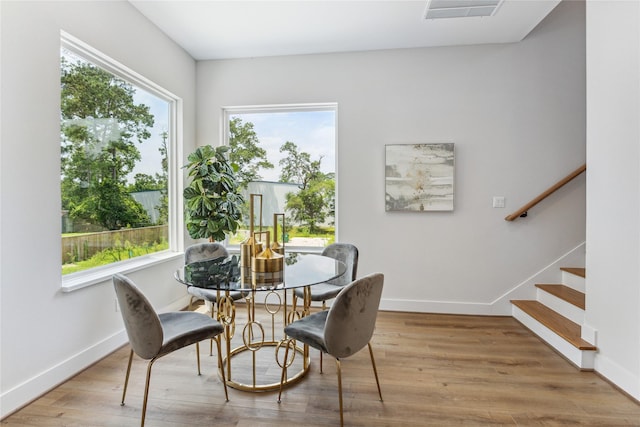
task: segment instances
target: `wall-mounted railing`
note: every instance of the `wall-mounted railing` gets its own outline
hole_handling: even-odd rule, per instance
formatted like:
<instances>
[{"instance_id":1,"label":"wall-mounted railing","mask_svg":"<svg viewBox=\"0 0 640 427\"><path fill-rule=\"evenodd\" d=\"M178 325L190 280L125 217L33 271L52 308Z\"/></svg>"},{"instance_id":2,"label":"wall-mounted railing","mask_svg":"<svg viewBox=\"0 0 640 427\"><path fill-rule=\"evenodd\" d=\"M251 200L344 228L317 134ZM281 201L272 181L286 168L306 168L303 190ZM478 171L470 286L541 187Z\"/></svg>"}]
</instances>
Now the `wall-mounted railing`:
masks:
<instances>
[{"instance_id":1,"label":"wall-mounted railing","mask_svg":"<svg viewBox=\"0 0 640 427\"><path fill-rule=\"evenodd\" d=\"M536 205L585 171L586 171L586 163L562 179L535 198L528 203L524 205L519 209L505 218L506 221L513 221L518 218L522 217L526 217L528 210Z\"/></svg>"}]
</instances>

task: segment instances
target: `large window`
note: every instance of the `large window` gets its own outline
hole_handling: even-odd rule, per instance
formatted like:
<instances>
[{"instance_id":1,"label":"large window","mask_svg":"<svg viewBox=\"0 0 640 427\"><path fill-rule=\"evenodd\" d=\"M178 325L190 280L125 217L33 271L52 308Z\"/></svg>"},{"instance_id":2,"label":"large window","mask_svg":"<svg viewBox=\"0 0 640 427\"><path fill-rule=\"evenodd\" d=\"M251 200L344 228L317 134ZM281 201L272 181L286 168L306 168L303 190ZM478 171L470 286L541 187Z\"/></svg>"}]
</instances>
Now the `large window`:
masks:
<instances>
[{"instance_id":1,"label":"large window","mask_svg":"<svg viewBox=\"0 0 640 427\"><path fill-rule=\"evenodd\" d=\"M240 177L245 189L245 198L248 202L252 194L261 194L255 200L256 204L262 201L262 210L254 204L254 231L262 224L264 230L271 230L274 220L274 214L284 214L284 228L281 222L281 216L277 215L276 219L279 223L277 240L284 243L291 248L306 249L323 247L335 241L336 211L335 197L336 179L336 114L337 108L335 104L304 105L261 107L238 107L225 109L225 131L226 143L231 147L230 159L240 166ZM231 239L231 245L238 244L248 237L250 212L247 205L243 229Z\"/></svg>"},{"instance_id":2,"label":"large window","mask_svg":"<svg viewBox=\"0 0 640 427\"><path fill-rule=\"evenodd\" d=\"M172 218L170 206L170 180L175 168L170 160L175 150L175 128L173 124L176 99L147 80L69 36L63 35L61 53L61 163L62 275L82 272L168 250L171 242L170 229Z\"/></svg>"}]
</instances>

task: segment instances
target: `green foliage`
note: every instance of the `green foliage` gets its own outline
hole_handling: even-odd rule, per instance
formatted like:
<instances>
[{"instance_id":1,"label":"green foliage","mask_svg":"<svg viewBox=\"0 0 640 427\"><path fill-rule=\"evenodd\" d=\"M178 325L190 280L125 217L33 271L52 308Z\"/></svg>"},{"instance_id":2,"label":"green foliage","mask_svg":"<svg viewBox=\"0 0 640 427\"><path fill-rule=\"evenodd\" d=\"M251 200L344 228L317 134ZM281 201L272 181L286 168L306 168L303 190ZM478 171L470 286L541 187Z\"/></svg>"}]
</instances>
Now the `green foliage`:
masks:
<instances>
[{"instance_id":1,"label":"green foliage","mask_svg":"<svg viewBox=\"0 0 640 427\"><path fill-rule=\"evenodd\" d=\"M325 240L327 245L335 242L335 227L329 227L317 226L312 233L307 227L289 227L288 225L286 233L289 240L299 237L312 238L321 238ZM249 230L247 229L239 229L238 232L229 242L233 245L239 245L245 240ZM270 230L273 236L273 228L268 226L265 230ZM279 235L277 240L282 244L282 235ZM279 229L279 233L283 230Z\"/></svg>"},{"instance_id":2,"label":"green foliage","mask_svg":"<svg viewBox=\"0 0 640 427\"><path fill-rule=\"evenodd\" d=\"M258 146L260 142L257 135L254 130L254 126L252 122L243 123L241 118L237 117L230 120L229 125L230 132L229 139L230 152L229 153L229 160L233 163L238 165L237 178L245 189L250 181L257 181L262 178L258 173L258 169L273 169L274 165L267 160L267 154L265 150Z\"/></svg>"},{"instance_id":3,"label":"green foliage","mask_svg":"<svg viewBox=\"0 0 640 427\"><path fill-rule=\"evenodd\" d=\"M185 224L190 236L195 239L206 238L212 241L224 241L225 235L235 233L242 218L242 206L244 199L240 192L240 184L235 175L236 170L225 156L230 147L224 146L214 147L207 145L197 148L188 158L188 163L185 167L191 180L190 184L184 189L183 194L186 203L185 210Z\"/></svg>"},{"instance_id":4,"label":"green foliage","mask_svg":"<svg viewBox=\"0 0 640 427\"><path fill-rule=\"evenodd\" d=\"M128 187L128 191L132 192L136 192L154 190L159 190L161 191L166 188L166 184L159 179L147 174L138 173L134 177L134 183Z\"/></svg>"},{"instance_id":5,"label":"green foliage","mask_svg":"<svg viewBox=\"0 0 640 427\"><path fill-rule=\"evenodd\" d=\"M301 190L297 193L288 193L286 196L286 207L292 214L293 220L308 227L309 231L313 233L319 230L317 224L323 224L331 212L329 208L332 204L335 192L335 180L326 178L328 179L318 179L310 181L307 188Z\"/></svg>"},{"instance_id":6,"label":"green foliage","mask_svg":"<svg viewBox=\"0 0 640 427\"><path fill-rule=\"evenodd\" d=\"M136 245L126 242L115 247L106 249L87 260L62 265L62 273L63 275L98 267L112 263L117 260L123 260L165 250L169 248L167 240L160 242L152 242Z\"/></svg>"},{"instance_id":7,"label":"green foliage","mask_svg":"<svg viewBox=\"0 0 640 427\"><path fill-rule=\"evenodd\" d=\"M77 217L88 219L94 223L98 223L110 230L117 230L126 227L138 227L150 225L150 220L147 213L142 205L134 200L128 193L124 187L109 180L104 181L96 184L92 192L92 196L81 201L71 209L70 214Z\"/></svg>"},{"instance_id":8,"label":"green foliage","mask_svg":"<svg viewBox=\"0 0 640 427\"><path fill-rule=\"evenodd\" d=\"M320 168L322 158L312 161L309 153L298 151L297 145L291 142L286 142L279 150L288 154L278 163L282 166L281 181L298 183L300 189L299 193L287 193L286 198L286 208L292 215L293 220L308 227L311 232L318 231L318 224L324 223L330 217L335 216L335 180L332 174L323 174Z\"/></svg>"},{"instance_id":9,"label":"green foliage","mask_svg":"<svg viewBox=\"0 0 640 427\"><path fill-rule=\"evenodd\" d=\"M134 103L135 87L94 65L80 61L72 64L63 58L61 68L61 174L62 208L68 210L71 217L84 219L101 225L109 230L148 223L149 219L143 208L125 192L126 178L141 158L137 145L150 138L150 129L155 122L148 106Z\"/></svg>"},{"instance_id":10,"label":"green foliage","mask_svg":"<svg viewBox=\"0 0 640 427\"><path fill-rule=\"evenodd\" d=\"M298 183L301 189L306 189L312 180L322 179L323 175L320 168L322 157L316 161L312 161L309 153L303 152L299 152L297 145L292 142L286 141L279 150L287 155L278 163L282 168L280 178L281 182Z\"/></svg>"}]
</instances>

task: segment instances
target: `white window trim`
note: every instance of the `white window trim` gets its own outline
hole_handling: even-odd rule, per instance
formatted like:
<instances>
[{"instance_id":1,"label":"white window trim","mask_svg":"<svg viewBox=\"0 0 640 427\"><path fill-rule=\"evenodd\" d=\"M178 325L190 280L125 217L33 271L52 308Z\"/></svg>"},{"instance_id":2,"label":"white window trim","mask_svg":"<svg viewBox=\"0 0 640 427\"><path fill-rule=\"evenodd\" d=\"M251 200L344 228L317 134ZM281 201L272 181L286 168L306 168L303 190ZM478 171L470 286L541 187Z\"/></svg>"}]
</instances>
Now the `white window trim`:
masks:
<instances>
[{"instance_id":1,"label":"white window trim","mask_svg":"<svg viewBox=\"0 0 640 427\"><path fill-rule=\"evenodd\" d=\"M277 104L240 106L223 106L221 117L222 123L220 127L221 131L220 140L225 145L229 146L229 133L230 135L229 120L230 116L236 114L268 113L289 112L318 111L333 111L335 114L335 169L336 183L338 182L338 164L339 160L338 151L338 102L331 102L327 103ZM286 250L291 252L304 253L321 253L324 248L316 247L292 246L287 245ZM335 241L338 242L339 221L336 214L335 221ZM336 185L335 192L335 211L339 213L338 204L338 186ZM227 245L230 252L239 251L239 245Z\"/></svg>"},{"instance_id":2,"label":"white window trim","mask_svg":"<svg viewBox=\"0 0 640 427\"><path fill-rule=\"evenodd\" d=\"M61 291L69 292L87 287L108 280L115 273L128 273L146 268L181 257L184 243L184 230L178 225L183 223L182 199L180 190L183 186L183 175L180 171L182 162L183 132L183 102L181 98L121 63L106 55L66 32L60 31L61 46L126 81L145 90L169 103L170 125L168 131L172 142L167 146L169 163L168 198L169 220L168 226L169 250L138 257L133 259L114 263L84 271L61 276Z\"/></svg>"},{"instance_id":3,"label":"white window trim","mask_svg":"<svg viewBox=\"0 0 640 427\"><path fill-rule=\"evenodd\" d=\"M64 275L61 290L65 293L81 289L110 280L115 273L127 274L179 258L182 259L183 253L169 250L143 256L137 257L133 259L114 263L84 271Z\"/></svg>"}]
</instances>

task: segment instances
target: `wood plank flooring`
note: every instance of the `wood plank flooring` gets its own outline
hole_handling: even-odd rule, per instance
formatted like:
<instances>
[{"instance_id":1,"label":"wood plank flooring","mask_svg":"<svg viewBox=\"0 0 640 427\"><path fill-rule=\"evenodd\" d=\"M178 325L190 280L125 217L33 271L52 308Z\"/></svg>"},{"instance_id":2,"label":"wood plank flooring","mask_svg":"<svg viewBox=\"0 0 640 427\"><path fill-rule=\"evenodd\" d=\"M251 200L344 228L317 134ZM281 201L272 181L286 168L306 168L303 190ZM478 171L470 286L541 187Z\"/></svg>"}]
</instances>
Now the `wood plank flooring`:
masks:
<instances>
[{"instance_id":1,"label":"wood plank flooring","mask_svg":"<svg viewBox=\"0 0 640 427\"><path fill-rule=\"evenodd\" d=\"M380 312L373 343L384 401L379 401L367 349L342 361L345 426L549 426L572 425L611 426L640 426L640 405L594 373L579 371L512 318L385 312ZM271 427L292 426L318 427L339 425L336 371L333 359L324 357L324 374L318 372L318 351L312 351L312 367L306 378L284 391L282 403L277 404L277 392L250 393L229 389L230 402L225 402L222 385L215 372L216 358L208 356L208 344L201 344L203 376L196 376L195 346L180 350L154 363L146 423L148 427L199 426ZM135 357L125 406L119 406L129 349L127 345L2 421L2 426L139 426L146 362Z\"/></svg>"}]
</instances>

